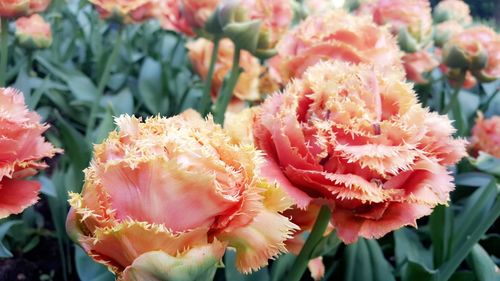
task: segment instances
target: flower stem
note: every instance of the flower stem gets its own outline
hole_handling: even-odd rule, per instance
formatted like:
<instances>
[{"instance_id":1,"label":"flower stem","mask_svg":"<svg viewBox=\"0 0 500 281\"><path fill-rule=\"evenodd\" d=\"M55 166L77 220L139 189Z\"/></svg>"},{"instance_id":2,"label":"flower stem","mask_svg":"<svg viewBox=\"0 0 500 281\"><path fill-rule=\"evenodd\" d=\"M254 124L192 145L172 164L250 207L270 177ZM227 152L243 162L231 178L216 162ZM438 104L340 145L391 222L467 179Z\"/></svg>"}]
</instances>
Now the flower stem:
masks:
<instances>
[{"instance_id":1,"label":"flower stem","mask_svg":"<svg viewBox=\"0 0 500 281\"><path fill-rule=\"evenodd\" d=\"M331 216L331 212L329 208L325 205L321 207L321 208L317 218L311 232L308 237L301 251L295 261L288 276L285 280L292 281L300 281L302 276L307 268L308 263L315 248L321 241L323 239L323 235L328 225Z\"/></svg>"},{"instance_id":2,"label":"flower stem","mask_svg":"<svg viewBox=\"0 0 500 281\"><path fill-rule=\"evenodd\" d=\"M92 131L95 125L97 112L101 99L104 93L104 90L109 80L111 72L111 69L115 62L122 44L122 39L123 27L120 27L115 42L112 52L107 61L98 85L97 92L97 97L92 105L89 120L87 124L86 133L86 137L89 138Z\"/></svg>"},{"instance_id":3,"label":"flower stem","mask_svg":"<svg viewBox=\"0 0 500 281\"><path fill-rule=\"evenodd\" d=\"M455 88L453 93L450 99L450 101L445 107L442 112L443 114L447 114L451 109L458 101L458 96L460 92L460 88L461 88L460 86Z\"/></svg>"},{"instance_id":4,"label":"flower stem","mask_svg":"<svg viewBox=\"0 0 500 281\"><path fill-rule=\"evenodd\" d=\"M216 36L213 40L213 49L210 61L209 70L204 82L203 95L200 102L199 112L204 116L208 114L210 110L211 98L211 89L216 60L217 60L219 45L220 41L220 37Z\"/></svg>"},{"instance_id":5,"label":"flower stem","mask_svg":"<svg viewBox=\"0 0 500 281\"><path fill-rule=\"evenodd\" d=\"M241 49L235 46L235 48L232 65L231 71L229 77L225 86L217 99L214 111L214 121L219 124L223 125L224 121L225 114L234 89L237 83L240 73L240 69L239 65Z\"/></svg>"},{"instance_id":6,"label":"flower stem","mask_svg":"<svg viewBox=\"0 0 500 281\"><path fill-rule=\"evenodd\" d=\"M5 87L6 85L7 68L8 58L8 27L9 21L5 18L1 18L1 26L0 47L0 87Z\"/></svg>"}]
</instances>

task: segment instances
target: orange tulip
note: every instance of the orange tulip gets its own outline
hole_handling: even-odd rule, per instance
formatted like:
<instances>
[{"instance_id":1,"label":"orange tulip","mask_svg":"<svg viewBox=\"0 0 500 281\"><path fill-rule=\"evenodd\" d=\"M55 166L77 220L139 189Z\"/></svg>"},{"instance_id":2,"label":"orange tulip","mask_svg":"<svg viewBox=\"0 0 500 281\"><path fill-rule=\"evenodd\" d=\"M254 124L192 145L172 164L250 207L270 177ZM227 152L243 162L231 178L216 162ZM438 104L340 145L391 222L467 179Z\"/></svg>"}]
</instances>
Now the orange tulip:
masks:
<instances>
[{"instance_id":1,"label":"orange tulip","mask_svg":"<svg viewBox=\"0 0 500 281\"><path fill-rule=\"evenodd\" d=\"M2 0L0 3L0 17L11 18L15 18L45 11L51 3L51 0Z\"/></svg>"},{"instance_id":2,"label":"orange tulip","mask_svg":"<svg viewBox=\"0 0 500 281\"><path fill-rule=\"evenodd\" d=\"M253 131L257 147L266 152L266 162L262 169L262 174L278 183L293 197L298 207L306 207L314 200L328 202L332 209L332 223L341 239L347 243L355 242L359 237L377 238L406 225L416 225L416 219L430 214L435 205L448 203L450 192L454 186L446 166L454 164L465 155L465 141L452 139L454 129L446 116L431 113L420 105L411 87L400 76L384 74L376 71L369 65L355 65L343 62L319 62L307 70L301 79L292 81L282 93L273 95L262 104L254 119Z\"/></svg>"},{"instance_id":3,"label":"orange tulip","mask_svg":"<svg viewBox=\"0 0 500 281\"><path fill-rule=\"evenodd\" d=\"M471 144L470 147L474 155L477 155L480 150L487 153L500 159L500 116L494 116L488 119L484 119L483 114L479 112L476 121L476 123L472 130Z\"/></svg>"},{"instance_id":4,"label":"orange tulip","mask_svg":"<svg viewBox=\"0 0 500 281\"><path fill-rule=\"evenodd\" d=\"M253 146L234 144L224 130L210 119L206 121L193 111L187 111L181 115L167 119L159 117L150 118L143 122L133 117L123 116L116 119L119 131L112 132L102 144L96 145L92 165L85 170L86 178L82 194L71 194L70 204L72 208L68 217L67 228L70 234L94 260L104 264L117 275L119 280L136 280L131 277L130 272L143 277L151 273L155 265L165 265L154 272L164 280L180 280L168 276L170 270L176 270L167 262L188 260L193 251L208 251L209 262L201 258L200 263L192 261L194 268L191 277L182 280L195 279L196 274L213 273L227 246L235 248L237 268L244 273L255 270L267 264L268 260L285 251L284 241L288 239L296 226L279 213L288 207L290 202L279 188L265 183L255 172L261 161L258 153Z\"/></svg>"},{"instance_id":5,"label":"orange tulip","mask_svg":"<svg viewBox=\"0 0 500 281\"><path fill-rule=\"evenodd\" d=\"M233 92L233 100L230 105L230 111L232 107L239 111L244 105L244 101L254 101L260 99L259 84L260 76L264 71L264 67L260 64L259 60L246 51L242 51L240 58L240 65L243 70L239 77L238 82ZM223 39L220 43L218 53L212 84L212 97L216 98L222 86L224 79L232 67L232 63L234 52L234 44L228 39ZM213 43L209 40L202 38L187 43L188 55L195 70L203 80L207 78L210 61L213 49Z\"/></svg>"},{"instance_id":6,"label":"orange tulip","mask_svg":"<svg viewBox=\"0 0 500 281\"><path fill-rule=\"evenodd\" d=\"M283 37L277 48L279 54L270 60L271 73L276 80L284 84L293 78L300 78L307 68L322 60L339 60L357 64L362 63L368 63L385 72L397 72L404 73L401 61L401 54L395 40L388 31L373 24L369 18L351 15L342 10L336 10L317 15L311 16Z\"/></svg>"},{"instance_id":7,"label":"orange tulip","mask_svg":"<svg viewBox=\"0 0 500 281\"><path fill-rule=\"evenodd\" d=\"M38 199L38 193L40 189L40 183L32 180L26 180L25 178L35 175L40 170L45 168L47 165L41 160L46 157L51 157L62 151L54 148L50 143L46 142L42 135L48 128L48 126L40 123L41 117L34 112L29 111L24 102L23 94L12 88L0 88L0 218L4 218L10 215L19 213L36 202Z\"/></svg>"},{"instance_id":8,"label":"orange tulip","mask_svg":"<svg viewBox=\"0 0 500 281\"><path fill-rule=\"evenodd\" d=\"M45 48L49 47L52 43L52 35L51 28L50 24L45 21L39 14L34 14L29 17L23 17L16 20L16 36L20 44L28 48Z\"/></svg>"}]
</instances>

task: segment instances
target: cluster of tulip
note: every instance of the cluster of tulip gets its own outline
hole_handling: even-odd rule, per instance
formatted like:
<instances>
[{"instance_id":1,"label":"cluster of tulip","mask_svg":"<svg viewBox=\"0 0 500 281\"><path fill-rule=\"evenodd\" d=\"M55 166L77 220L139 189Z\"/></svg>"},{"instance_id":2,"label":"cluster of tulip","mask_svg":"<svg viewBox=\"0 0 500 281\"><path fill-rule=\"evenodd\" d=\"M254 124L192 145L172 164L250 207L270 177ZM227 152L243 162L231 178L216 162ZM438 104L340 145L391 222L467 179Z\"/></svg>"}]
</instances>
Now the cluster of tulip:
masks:
<instances>
[{"instance_id":1,"label":"cluster of tulip","mask_svg":"<svg viewBox=\"0 0 500 281\"><path fill-rule=\"evenodd\" d=\"M428 73L439 67L456 89L500 79L500 35L487 26L472 26L468 5L458 0L444 0L432 12L428 0L364 0L350 13L325 1L306 1L300 4L278 0L197 1L189 0L91 0L102 18L126 24L157 18L164 29L173 30L191 38L186 46L193 68L205 82L198 112L191 110L170 118L154 117L143 119L123 115L115 119L118 129L95 147L91 165L85 171L85 184L81 194L71 193L67 232L94 260L107 266L121 280L211 280L227 248L236 250L236 268L245 273L257 270L282 253L290 250L300 256L289 280L300 280L309 258L301 233L317 226L309 239L333 230L343 243L352 243L361 238L379 238L403 226L416 226L417 219L429 215L438 204L446 204L455 185L448 169L466 155L467 140L453 137L455 130L447 116L432 112L420 103L411 83L430 83ZM19 92L10 88L0 90L0 216L18 213L36 201L39 183L23 180L45 166L40 159L62 152L45 141L41 134L47 129L36 113L28 111ZM31 15L16 21L18 41L27 46L41 48L50 46L50 28L37 13L46 9L49 1L25 1L0 2L0 17L8 19ZM480 113L469 145L472 156L480 150L500 158L500 117L486 119ZM321 277L321 263L309 263L316 279Z\"/></svg>"}]
</instances>

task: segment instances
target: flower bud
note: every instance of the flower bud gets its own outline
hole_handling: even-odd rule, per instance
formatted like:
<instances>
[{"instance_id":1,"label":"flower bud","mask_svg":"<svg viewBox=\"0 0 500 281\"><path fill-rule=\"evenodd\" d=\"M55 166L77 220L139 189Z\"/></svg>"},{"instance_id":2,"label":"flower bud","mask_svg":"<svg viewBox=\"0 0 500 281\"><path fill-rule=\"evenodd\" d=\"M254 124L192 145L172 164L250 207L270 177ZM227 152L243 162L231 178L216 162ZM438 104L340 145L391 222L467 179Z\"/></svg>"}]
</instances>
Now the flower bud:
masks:
<instances>
[{"instance_id":1,"label":"flower bud","mask_svg":"<svg viewBox=\"0 0 500 281\"><path fill-rule=\"evenodd\" d=\"M126 0L88 0L93 4L94 4L102 19L108 19L119 22L124 24L141 22L152 17L155 8L155 2L148 0L134 0L130 1Z\"/></svg>"},{"instance_id":2,"label":"flower bud","mask_svg":"<svg viewBox=\"0 0 500 281\"><path fill-rule=\"evenodd\" d=\"M458 22L463 25L467 25L472 22L472 18L470 14L470 9L467 4L460 0L445 0L439 2L434 9L433 14L434 21L438 23L449 21L454 21Z\"/></svg>"},{"instance_id":3,"label":"flower bud","mask_svg":"<svg viewBox=\"0 0 500 281\"><path fill-rule=\"evenodd\" d=\"M43 19L39 14L35 14L29 17L23 17L16 20L16 37L22 47L30 49L38 49L47 48L51 46L52 42L52 35L51 28L50 24Z\"/></svg>"},{"instance_id":4,"label":"flower bud","mask_svg":"<svg viewBox=\"0 0 500 281\"><path fill-rule=\"evenodd\" d=\"M30 13L40 13L46 10L49 6L51 2L51 0L30 0L29 7Z\"/></svg>"},{"instance_id":5,"label":"flower bud","mask_svg":"<svg viewBox=\"0 0 500 281\"><path fill-rule=\"evenodd\" d=\"M456 34L462 32L464 28L458 22L454 21L446 21L435 25L434 32L434 42L435 46L440 47L441 47L452 37Z\"/></svg>"},{"instance_id":6,"label":"flower bud","mask_svg":"<svg viewBox=\"0 0 500 281\"><path fill-rule=\"evenodd\" d=\"M472 130L472 134L470 147L473 155L477 155L481 151L485 152L495 157L500 158L500 116L494 116L488 119L485 119L482 113L478 112L476 123Z\"/></svg>"}]
</instances>

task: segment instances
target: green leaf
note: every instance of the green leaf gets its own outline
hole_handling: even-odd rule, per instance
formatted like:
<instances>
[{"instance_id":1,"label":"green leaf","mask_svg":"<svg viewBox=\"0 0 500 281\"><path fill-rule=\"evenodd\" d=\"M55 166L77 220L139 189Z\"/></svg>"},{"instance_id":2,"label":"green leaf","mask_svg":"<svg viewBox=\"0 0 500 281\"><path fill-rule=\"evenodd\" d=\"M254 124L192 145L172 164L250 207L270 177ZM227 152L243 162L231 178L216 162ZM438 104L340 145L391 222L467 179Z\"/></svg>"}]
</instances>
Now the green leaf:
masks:
<instances>
[{"instance_id":1,"label":"green leaf","mask_svg":"<svg viewBox=\"0 0 500 281\"><path fill-rule=\"evenodd\" d=\"M410 261L404 265L402 269L401 279L404 281L416 281L414 280L423 281L432 281L437 271L435 270L430 269L419 263L418 263Z\"/></svg>"},{"instance_id":2,"label":"green leaf","mask_svg":"<svg viewBox=\"0 0 500 281\"><path fill-rule=\"evenodd\" d=\"M60 131L61 139L64 144L65 153L77 167L81 170L85 169L88 165L91 155L91 148L90 144L86 141L83 135L79 132L70 124L63 118L61 117L59 113L56 113L55 116L59 124L58 128Z\"/></svg>"},{"instance_id":3,"label":"green leaf","mask_svg":"<svg viewBox=\"0 0 500 281\"><path fill-rule=\"evenodd\" d=\"M433 261L435 266L441 265L449 256L451 249L452 245L454 220L453 214L451 209L443 205L438 205L434 210L429 220L430 232L434 257Z\"/></svg>"},{"instance_id":4,"label":"green leaf","mask_svg":"<svg viewBox=\"0 0 500 281\"><path fill-rule=\"evenodd\" d=\"M140 71L138 84L139 92L146 107L150 112L154 114L167 112L169 101L166 95L164 95L164 90L162 84L162 68L160 63L156 61L151 58L146 58L142 66Z\"/></svg>"},{"instance_id":5,"label":"green leaf","mask_svg":"<svg viewBox=\"0 0 500 281\"><path fill-rule=\"evenodd\" d=\"M315 246L314 250L312 252L311 259L321 256L330 255L335 255L337 249L340 245L342 242L338 237L335 230L325 239L322 239L319 243L319 244Z\"/></svg>"},{"instance_id":6,"label":"green leaf","mask_svg":"<svg viewBox=\"0 0 500 281\"><path fill-rule=\"evenodd\" d=\"M16 226L14 225L22 224L22 220L12 220L8 221L5 221L0 224L0 258L8 258L13 257L12 253L5 246L2 242L6 234L7 234L11 227Z\"/></svg>"},{"instance_id":7,"label":"green leaf","mask_svg":"<svg viewBox=\"0 0 500 281\"><path fill-rule=\"evenodd\" d=\"M38 179L42 186L41 191L42 194L53 197L57 197L56 189L53 184L51 180L45 176L39 176Z\"/></svg>"},{"instance_id":8,"label":"green leaf","mask_svg":"<svg viewBox=\"0 0 500 281\"><path fill-rule=\"evenodd\" d=\"M81 281L111 281L115 280L114 275L108 271L106 267L93 261L80 247L75 247L75 262L78 275Z\"/></svg>"},{"instance_id":9,"label":"green leaf","mask_svg":"<svg viewBox=\"0 0 500 281\"><path fill-rule=\"evenodd\" d=\"M239 272L236 268L235 264L236 254L234 251L227 251L224 257L225 269L226 280L231 281L269 281L270 279L269 273L267 267L265 267L258 271L251 274L243 274Z\"/></svg>"},{"instance_id":10,"label":"green leaf","mask_svg":"<svg viewBox=\"0 0 500 281\"><path fill-rule=\"evenodd\" d=\"M500 158L497 158L487 153L481 151L480 150L479 155L476 159L472 159L470 160L473 165L478 169L484 172L500 177Z\"/></svg>"},{"instance_id":11,"label":"green leaf","mask_svg":"<svg viewBox=\"0 0 500 281\"><path fill-rule=\"evenodd\" d=\"M396 265L400 266L409 261L417 263L427 268L433 268L432 260L430 251L424 248L420 241L418 236L415 232L407 228L403 228L394 232L395 247L395 251Z\"/></svg>"},{"instance_id":12,"label":"green leaf","mask_svg":"<svg viewBox=\"0 0 500 281\"><path fill-rule=\"evenodd\" d=\"M276 261L272 263L271 270L271 276L270 280L272 281L276 281L283 280L295 260L295 256L291 254L287 254L280 256Z\"/></svg>"},{"instance_id":13,"label":"green leaf","mask_svg":"<svg viewBox=\"0 0 500 281\"><path fill-rule=\"evenodd\" d=\"M345 281L396 281L392 273L392 268L385 258L379 245L376 240L359 239L357 243L347 246L345 253L346 265Z\"/></svg>"},{"instance_id":14,"label":"green leaf","mask_svg":"<svg viewBox=\"0 0 500 281\"><path fill-rule=\"evenodd\" d=\"M486 251L477 243L473 248L468 257L467 260L469 264L473 270L478 281L485 281L500 280L500 275L497 274L495 270L496 266Z\"/></svg>"},{"instance_id":15,"label":"green leaf","mask_svg":"<svg viewBox=\"0 0 500 281\"><path fill-rule=\"evenodd\" d=\"M95 132L94 141L96 143L100 143L108 136L110 131L114 130L115 127L113 115L110 109L108 108L104 114L105 115Z\"/></svg>"}]
</instances>

